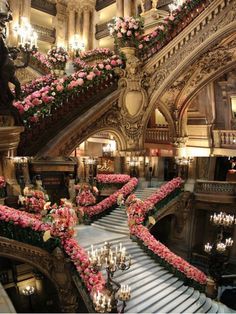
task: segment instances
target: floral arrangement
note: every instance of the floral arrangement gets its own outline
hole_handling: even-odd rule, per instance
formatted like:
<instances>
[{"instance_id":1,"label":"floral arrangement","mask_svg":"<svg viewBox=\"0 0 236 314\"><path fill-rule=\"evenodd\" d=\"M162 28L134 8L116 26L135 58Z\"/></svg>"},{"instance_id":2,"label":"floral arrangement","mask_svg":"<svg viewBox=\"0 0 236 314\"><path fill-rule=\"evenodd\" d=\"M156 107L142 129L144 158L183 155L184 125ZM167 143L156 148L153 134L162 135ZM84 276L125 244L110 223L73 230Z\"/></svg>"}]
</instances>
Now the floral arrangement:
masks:
<instances>
[{"instance_id":1,"label":"floral arrangement","mask_svg":"<svg viewBox=\"0 0 236 314\"><path fill-rule=\"evenodd\" d=\"M37 213L46 214L49 206L50 204L50 202L48 202L48 195L46 194L42 191L37 190L33 190L27 187L26 187L23 192L23 197L21 194L19 197L19 203L23 206L24 210L28 212Z\"/></svg>"},{"instance_id":2,"label":"floral arrangement","mask_svg":"<svg viewBox=\"0 0 236 314\"><path fill-rule=\"evenodd\" d=\"M140 55L146 58L150 57L157 52L166 44L180 32L184 28L198 15L211 3L207 0L187 0L175 10L173 11L163 19L165 20L157 26L151 34L145 35L138 45Z\"/></svg>"},{"instance_id":3,"label":"floral arrangement","mask_svg":"<svg viewBox=\"0 0 236 314\"><path fill-rule=\"evenodd\" d=\"M51 227L52 235L60 237L72 237L74 234L74 228L76 225L78 220L77 217L75 210L74 210L72 205L69 201L65 200L61 200L61 204L59 207L55 204L51 207L49 212L45 219L45 220Z\"/></svg>"},{"instance_id":4,"label":"floral arrangement","mask_svg":"<svg viewBox=\"0 0 236 314\"><path fill-rule=\"evenodd\" d=\"M115 18L114 18L112 23L108 24L108 27L110 31L110 34L114 37L115 41L115 44L121 47L129 46L138 47L140 38L144 31L144 24L142 19L138 17L117 17Z\"/></svg>"},{"instance_id":5,"label":"floral arrangement","mask_svg":"<svg viewBox=\"0 0 236 314\"><path fill-rule=\"evenodd\" d=\"M91 218L95 215L97 215L101 213L110 208L116 204L117 204L117 200L120 194L123 194L124 197L126 197L134 190L138 183L138 179L136 178L131 178L128 183L127 183L120 189L108 197L97 204L93 206L83 207L80 209L84 211L85 218L87 217Z\"/></svg>"},{"instance_id":6,"label":"floral arrangement","mask_svg":"<svg viewBox=\"0 0 236 314\"><path fill-rule=\"evenodd\" d=\"M50 78L48 84L44 83L42 88L37 90L30 94L22 101L15 102L14 105L19 111L26 127L31 128L33 123L34 124L38 122L45 117L52 115L52 110L61 107L63 100L73 95L79 96L80 93L85 93L88 89L98 85L101 82L108 81L116 77L114 69L117 65L122 64L121 60L116 58L101 62L95 66L89 66L84 69L71 75L60 78L54 78L51 82Z\"/></svg>"},{"instance_id":7,"label":"floral arrangement","mask_svg":"<svg viewBox=\"0 0 236 314\"><path fill-rule=\"evenodd\" d=\"M120 183L118 184L123 184L127 183L130 179L130 176L125 174L98 174L96 177L96 179L98 183L109 184L115 184Z\"/></svg>"},{"instance_id":8,"label":"floral arrangement","mask_svg":"<svg viewBox=\"0 0 236 314\"><path fill-rule=\"evenodd\" d=\"M65 65L69 58L67 51L64 48L60 47L54 47L50 49L47 54L47 59L53 69L59 69L63 70L65 67Z\"/></svg>"},{"instance_id":9,"label":"floral arrangement","mask_svg":"<svg viewBox=\"0 0 236 314\"><path fill-rule=\"evenodd\" d=\"M108 57L112 57L114 54L115 53L108 48L96 48L92 50L82 51L79 54L78 59L82 61L88 62L93 61L99 59L107 59Z\"/></svg>"},{"instance_id":10,"label":"floral arrangement","mask_svg":"<svg viewBox=\"0 0 236 314\"><path fill-rule=\"evenodd\" d=\"M182 178L176 178L164 185L144 201L138 199L132 194L127 198L125 204L127 209L128 219L128 223L131 234L136 236L154 255L160 263L164 264L168 269L183 279L187 280L189 284L201 290L203 285L206 283L206 275L180 257L171 252L168 248L155 239L150 233L149 231L143 224L145 220L147 213L155 207L159 203L160 203L170 195L174 193L175 190L180 188L182 183Z\"/></svg>"},{"instance_id":11,"label":"floral arrangement","mask_svg":"<svg viewBox=\"0 0 236 314\"><path fill-rule=\"evenodd\" d=\"M82 184L84 185L76 185L75 188L77 192L78 190L78 194L76 197L76 204L79 206L88 206L96 204L96 196L94 196L98 194L98 191L96 187L92 187L87 184Z\"/></svg>"}]
</instances>

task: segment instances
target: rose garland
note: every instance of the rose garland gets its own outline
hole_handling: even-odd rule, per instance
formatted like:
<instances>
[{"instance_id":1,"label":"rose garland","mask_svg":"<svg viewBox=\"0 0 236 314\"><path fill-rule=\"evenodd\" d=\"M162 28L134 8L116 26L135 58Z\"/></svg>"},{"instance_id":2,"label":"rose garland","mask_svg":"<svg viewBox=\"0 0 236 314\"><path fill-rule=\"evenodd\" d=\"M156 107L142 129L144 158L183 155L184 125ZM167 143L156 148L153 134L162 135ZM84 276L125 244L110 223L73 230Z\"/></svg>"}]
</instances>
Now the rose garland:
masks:
<instances>
[{"instance_id":1,"label":"rose garland","mask_svg":"<svg viewBox=\"0 0 236 314\"><path fill-rule=\"evenodd\" d=\"M50 73L51 65L46 55L42 53L37 51L38 52L33 51L31 57L30 64L32 65L36 65L36 67L40 69L43 73Z\"/></svg>"},{"instance_id":2,"label":"rose garland","mask_svg":"<svg viewBox=\"0 0 236 314\"><path fill-rule=\"evenodd\" d=\"M86 92L89 87L97 85L102 81L117 77L113 69L123 63L118 57L113 59L109 59L94 66L88 66L82 71L77 72L70 76L66 76L61 78L55 78L51 81L49 78L49 84L44 83L41 89L37 90L30 94L22 101L15 102L14 105L19 111L22 116L25 126L28 127L37 122L44 117L51 115L51 110L54 108L60 107L64 99L65 99L72 95L78 95L79 93Z\"/></svg>"},{"instance_id":3,"label":"rose garland","mask_svg":"<svg viewBox=\"0 0 236 314\"><path fill-rule=\"evenodd\" d=\"M79 209L84 212L85 217L89 217L90 218L101 213L110 208L116 204L117 204L117 200L120 194L123 194L125 198L127 196L134 190L138 183L138 179L136 178L131 178L129 182L127 183L120 189L111 195L94 206L82 207Z\"/></svg>"},{"instance_id":4,"label":"rose garland","mask_svg":"<svg viewBox=\"0 0 236 314\"><path fill-rule=\"evenodd\" d=\"M140 55L145 58L149 58L150 57L157 52L174 37L181 31L198 15L212 2L208 0L187 0L174 11L166 17L164 18L164 22L160 23L154 30L153 32L143 37L143 40L140 41L138 46Z\"/></svg>"},{"instance_id":5,"label":"rose garland","mask_svg":"<svg viewBox=\"0 0 236 314\"><path fill-rule=\"evenodd\" d=\"M0 230L0 235L24 242L29 244L39 246L50 251L51 251L57 246L62 246L65 251L70 258L89 292L92 294L96 291L100 291L104 289L105 285L105 281L101 273L94 274L91 270L89 258L85 250L79 246L78 242L75 239L71 238L72 234L72 229L77 220L76 215L71 212L70 206L63 204L59 207L52 208L50 215L52 219L46 223L35 217L34 215L5 206L0 206L0 223L2 223ZM43 234L47 233L48 232L54 236L45 242L43 242ZM27 228L27 233L23 230Z\"/></svg>"},{"instance_id":6,"label":"rose garland","mask_svg":"<svg viewBox=\"0 0 236 314\"><path fill-rule=\"evenodd\" d=\"M96 179L98 183L107 184L115 184L120 183L118 184L123 184L127 183L130 179L130 176L125 174L98 174L96 177Z\"/></svg>"},{"instance_id":7,"label":"rose garland","mask_svg":"<svg viewBox=\"0 0 236 314\"><path fill-rule=\"evenodd\" d=\"M69 59L68 53L67 52L64 48L60 47L54 47L50 49L47 54L47 59L49 63L53 69L64 69L66 63Z\"/></svg>"},{"instance_id":8,"label":"rose garland","mask_svg":"<svg viewBox=\"0 0 236 314\"><path fill-rule=\"evenodd\" d=\"M97 59L107 59L108 57L112 57L114 54L115 53L108 48L96 48L92 50L82 51L79 54L78 59L82 61L87 62L93 61Z\"/></svg>"},{"instance_id":9,"label":"rose garland","mask_svg":"<svg viewBox=\"0 0 236 314\"><path fill-rule=\"evenodd\" d=\"M194 286L195 288L202 289L202 285L206 284L206 280L207 278L205 274L196 268L191 265L186 261L173 253L165 246L153 237L145 226L143 226L147 213L155 207L159 203L166 199L170 195L175 192L176 189L179 189L182 183L182 178L175 178L163 186L144 201L136 199L134 195L130 195L126 202L128 217L128 222L130 233L134 235L141 240L144 245L154 254L158 261L165 264L169 270L173 272L178 275L187 279L189 284Z\"/></svg>"}]
</instances>

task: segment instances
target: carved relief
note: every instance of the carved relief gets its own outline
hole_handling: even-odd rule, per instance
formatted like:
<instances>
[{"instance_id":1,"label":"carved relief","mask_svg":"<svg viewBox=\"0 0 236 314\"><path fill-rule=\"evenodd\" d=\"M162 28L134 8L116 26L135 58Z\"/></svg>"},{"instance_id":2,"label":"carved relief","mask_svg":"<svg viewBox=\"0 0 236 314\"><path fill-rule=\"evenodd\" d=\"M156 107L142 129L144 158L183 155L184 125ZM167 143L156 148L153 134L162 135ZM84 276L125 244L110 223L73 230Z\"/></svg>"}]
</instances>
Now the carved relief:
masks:
<instances>
[{"instance_id":1,"label":"carved relief","mask_svg":"<svg viewBox=\"0 0 236 314\"><path fill-rule=\"evenodd\" d=\"M74 289L72 278L70 272L68 263L64 256L64 253L57 247L52 254L49 253L39 248L26 244L12 240L2 237L0 237L0 256L19 260L26 263L30 264L44 274L54 283L57 290L60 301L61 308L63 312L70 312L75 313L78 307L77 300L77 295Z\"/></svg>"}]
</instances>

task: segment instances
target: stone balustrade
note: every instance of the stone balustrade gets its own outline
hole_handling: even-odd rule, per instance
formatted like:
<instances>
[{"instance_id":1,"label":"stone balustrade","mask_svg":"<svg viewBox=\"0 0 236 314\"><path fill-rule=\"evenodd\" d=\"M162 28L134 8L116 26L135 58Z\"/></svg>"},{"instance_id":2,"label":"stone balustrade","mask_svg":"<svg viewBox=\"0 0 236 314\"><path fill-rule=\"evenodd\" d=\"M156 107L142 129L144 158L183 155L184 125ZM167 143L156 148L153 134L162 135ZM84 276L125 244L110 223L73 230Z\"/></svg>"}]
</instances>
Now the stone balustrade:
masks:
<instances>
[{"instance_id":1,"label":"stone balustrade","mask_svg":"<svg viewBox=\"0 0 236 314\"><path fill-rule=\"evenodd\" d=\"M231 148L235 149L236 147L236 130L213 130L214 146L214 147L221 148Z\"/></svg>"},{"instance_id":2,"label":"stone balustrade","mask_svg":"<svg viewBox=\"0 0 236 314\"><path fill-rule=\"evenodd\" d=\"M231 0L213 0L206 10L203 11L198 17L193 20L189 26L184 28L178 36L175 36L171 42L167 45L158 53L153 56L153 58L149 59L145 67L145 70L151 69L155 66L156 67L160 67L168 61L172 56L177 54L183 48L192 40L210 24L217 19L217 17L224 9L227 6L233 1ZM203 42L205 38L203 36L202 40ZM206 2L208 1L203 1Z\"/></svg>"},{"instance_id":3,"label":"stone balustrade","mask_svg":"<svg viewBox=\"0 0 236 314\"><path fill-rule=\"evenodd\" d=\"M167 128L148 128L146 132L146 140L144 140L148 143L164 143L168 144L171 142L171 138L169 129Z\"/></svg>"},{"instance_id":4,"label":"stone balustrade","mask_svg":"<svg viewBox=\"0 0 236 314\"><path fill-rule=\"evenodd\" d=\"M195 200L202 201L216 202L223 203L236 203L236 182L218 181L197 180L195 184L194 192L195 196Z\"/></svg>"}]
</instances>

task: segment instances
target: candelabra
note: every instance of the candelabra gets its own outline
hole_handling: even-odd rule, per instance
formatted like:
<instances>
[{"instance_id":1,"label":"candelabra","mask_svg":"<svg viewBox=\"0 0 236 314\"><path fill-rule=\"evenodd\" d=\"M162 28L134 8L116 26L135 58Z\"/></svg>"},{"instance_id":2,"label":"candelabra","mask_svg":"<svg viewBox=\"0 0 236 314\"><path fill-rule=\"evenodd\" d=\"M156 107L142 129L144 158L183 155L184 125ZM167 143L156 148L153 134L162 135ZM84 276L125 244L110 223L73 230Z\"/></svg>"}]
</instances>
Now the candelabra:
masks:
<instances>
[{"instance_id":1,"label":"candelabra","mask_svg":"<svg viewBox=\"0 0 236 314\"><path fill-rule=\"evenodd\" d=\"M225 264L229 258L229 248L233 246L233 241L231 237L226 237L226 233L230 233L231 230L236 222L234 215L231 215L221 212L218 214L214 213L214 214L210 216L210 222L218 228L217 237L213 244L208 243L204 245L204 250L209 256L209 273L218 284L221 280L223 268Z\"/></svg>"},{"instance_id":2,"label":"candelabra","mask_svg":"<svg viewBox=\"0 0 236 314\"><path fill-rule=\"evenodd\" d=\"M131 265L131 257L126 255L126 248L122 246L121 242L113 251L110 243L105 242L104 246L100 250L96 249L94 251L93 244L91 247L91 252L88 252L90 263L91 261L91 268L94 273L100 271L105 268L107 276L106 287L106 293L95 293L93 299L94 306L96 311L100 313L109 312L117 312L118 301L122 301L122 308L120 313L124 313L124 310L126 306L126 302L131 298L131 288L127 285L122 285L113 279L115 272L119 270L124 271L129 269Z\"/></svg>"}]
</instances>

